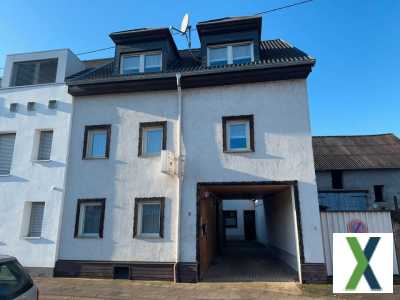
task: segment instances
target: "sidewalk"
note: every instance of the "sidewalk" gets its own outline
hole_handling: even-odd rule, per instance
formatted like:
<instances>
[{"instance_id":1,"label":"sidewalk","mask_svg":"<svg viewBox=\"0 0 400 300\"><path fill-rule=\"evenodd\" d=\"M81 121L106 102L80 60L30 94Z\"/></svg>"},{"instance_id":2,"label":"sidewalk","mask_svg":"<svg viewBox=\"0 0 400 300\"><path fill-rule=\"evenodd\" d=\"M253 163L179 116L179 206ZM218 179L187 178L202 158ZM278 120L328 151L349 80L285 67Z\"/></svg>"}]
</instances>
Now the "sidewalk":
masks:
<instances>
[{"instance_id":1,"label":"sidewalk","mask_svg":"<svg viewBox=\"0 0 400 300\"><path fill-rule=\"evenodd\" d=\"M217 300L244 300L283 299L287 300L298 299L399 299L400 291L400 286L395 286L395 291L396 295L379 295L335 296L331 294L331 285L305 285L304 288L294 283L208 283L186 284L175 284L168 282L133 281L125 280L81 279L51 278L35 278L34 280L40 291L40 300L65 300L69 299L80 300L91 300L98 299L105 300L116 299L123 300L127 299L144 300L156 299L187 300L191 299L198 300L204 300L208 299Z\"/></svg>"}]
</instances>

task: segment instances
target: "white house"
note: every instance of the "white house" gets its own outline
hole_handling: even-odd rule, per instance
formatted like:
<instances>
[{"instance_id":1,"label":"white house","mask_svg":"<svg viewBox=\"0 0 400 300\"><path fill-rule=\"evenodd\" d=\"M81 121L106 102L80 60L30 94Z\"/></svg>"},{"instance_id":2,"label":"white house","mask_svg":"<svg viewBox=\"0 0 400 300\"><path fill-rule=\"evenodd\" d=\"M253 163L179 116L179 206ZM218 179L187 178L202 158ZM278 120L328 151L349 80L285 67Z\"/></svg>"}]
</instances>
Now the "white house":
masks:
<instances>
[{"instance_id":1,"label":"white house","mask_svg":"<svg viewBox=\"0 0 400 300\"><path fill-rule=\"evenodd\" d=\"M0 253L14 256L35 275L52 275L58 251L60 226L65 185L65 178L72 109L72 96L67 93L65 78L86 68L72 52L67 49L8 55L0 89L0 230Z\"/></svg>"},{"instance_id":2,"label":"white house","mask_svg":"<svg viewBox=\"0 0 400 300\"><path fill-rule=\"evenodd\" d=\"M218 253L221 242L222 199L262 199L265 210L272 242L278 256L297 271L299 281L325 280L325 269L310 128L306 79L316 60L282 40L261 41L261 17L238 17L199 22L196 27L202 46L198 49L178 50L168 28L127 30L110 34L116 46L115 57L101 66L68 79L68 90L74 99L66 195L64 203L60 247L55 272L55 276L70 276L191 281L201 280Z\"/></svg>"},{"instance_id":3,"label":"white house","mask_svg":"<svg viewBox=\"0 0 400 300\"><path fill-rule=\"evenodd\" d=\"M379 135L345 136L335 136L313 137L313 143L317 181L321 208L322 210L393 210L400 202L400 141L394 134L381 134Z\"/></svg>"}]
</instances>

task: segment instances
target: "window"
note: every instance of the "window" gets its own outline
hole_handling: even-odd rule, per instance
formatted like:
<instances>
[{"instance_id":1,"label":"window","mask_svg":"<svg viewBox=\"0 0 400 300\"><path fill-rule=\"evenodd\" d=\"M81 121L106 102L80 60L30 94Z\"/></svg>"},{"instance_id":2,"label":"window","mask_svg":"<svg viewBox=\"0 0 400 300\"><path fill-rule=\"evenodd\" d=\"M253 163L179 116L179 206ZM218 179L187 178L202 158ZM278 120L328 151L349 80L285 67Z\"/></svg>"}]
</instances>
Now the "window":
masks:
<instances>
[{"instance_id":1,"label":"window","mask_svg":"<svg viewBox=\"0 0 400 300\"><path fill-rule=\"evenodd\" d=\"M335 189L343 189L343 171L339 170L332 170L331 172L332 184L332 188Z\"/></svg>"},{"instance_id":2,"label":"window","mask_svg":"<svg viewBox=\"0 0 400 300\"><path fill-rule=\"evenodd\" d=\"M223 211L224 223L224 227L229 228L236 228L237 226L237 211Z\"/></svg>"},{"instance_id":3,"label":"window","mask_svg":"<svg viewBox=\"0 0 400 300\"><path fill-rule=\"evenodd\" d=\"M111 125L96 125L94 126L86 126L85 129L84 145L83 154L83 159L108 159L109 157L110 140L111 134Z\"/></svg>"},{"instance_id":4,"label":"window","mask_svg":"<svg viewBox=\"0 0 400 300\"><path fill-rule=\"evenodd\" d=\"M36 107L35 102L28 102L27 105L27 110L30 111L34 111L35 109L35 105Z\"/></svg>"},{"instance_id":5,"label":"window","mask_svg":"<svg viewBox=\"0 0 400 300\"><path fill-rule=\"evenodd\" d=\"M125 54L121 55L120 73L125 75L141 73L148 72L158 72L162 70L162 56L160 52L151 52L153 53L130 54Z\"/></svg>"},{"instance_id":6,"label":"window","mask_svg":"<svg viewBox=\"0 0 400 300\"><path fill-rule=\"evenodd\" d=\"M382 185L374 185L375 202L383 202L384 200L383 194L383 190L384 186Z\"/></svg>"},{"instance_id":7,"label":"window","mask_svg":"<svg viewBox=\"0 0 400 300\"><path fill-rule=\"evenodd\" d=\"M44 202L32 202L31 204L31 208L29 226L27 237L41 237L42 231L42 227L43 219L45 204Z\"/></svg>"},{"instance_id":8,"label":"window","mask_svg":"<svg viewBox=\"0 0 400 300\"><path fill-rule=\"evenodd\" d=\"M57 100L49 100L48 104L48 108L51 109L56 109L57 107Z\"/></svg>"},{"instance_id":9,"label":"window","mask_svg":"<svg viewBox=\"0 0 400 300\"><path fill-rule=\"evenodd\" d=\"M41 160L45 161L50 160L51 155L53 132L52 130L42 130L44 131L40 131L39 143L37 160Z\"/></svg>"},{"instance_id":10,"label":"window","mask_svg":"<svg viewBox=\"0 0 400 300\"><path fill-rule=\"evenodd\" d=\"M92 238L102 238L103 236L104 219L105 209L105 199L82 199L78 200L76 216L75 233L75 237Z\"/></svg>"},{"instance_id":11,"label":"window","mask_svg":"<svg viewBox=\"0 0 400 300\"><path fill-rule=\"evenodd\" d=\"M138 156L155 156L160 155L161 151L166 149L167 124L167 121L161 122L150 122L140 123L139 128L139 137Z\"/></svg>"},{"instance_id":12,"label":"window","mask_svg":"<svg viewBox=\"0 0 400 300\"><path fill-rule=\"evenodd\" d=\"M5 134L0 134L0 175L9 175L11 167L14 148L15 140L15 133L9 133Z\"/></svg>"},{"instance_id":13,"label":"window","mask_svg":"<svg viewBox=\"0 0 400 300\"><path fill-rule=\"evenodd\" d=\"M241 43L239 44L228 45L216 46L212 46L208 47L208 65L213 66L231 64L240 64L249 63L254 61L253 44L251 43Z\"/></svg>"},{"instance_id":14,"label":"window","mask_svg":"<svg viewBox=\"0 0 400 300\"><path fill-rule=\"evenodd\" d=\"M14 63L13 68L12 82L12 86L19 86L39 84L52 83L56 82L56 78L58 59L49 59L47 60L34 61L22 62L18 62Z\"/></svg>"},{"instance_id":15,"label":"window","mask_svg":"<svg viewBox=\"0 0 400 300\"><path fill-rule=\"evenodd\" d=\"M222 118L223 130L223 148L224 152L239 152L254 151L254 120L252 115L248 115L246 116L238 116L224 117Z\"/></svg>"},{"instance_id":16,"label":"window","mask_svg":"<svg viewBox=\"0 0 400 300\"><path fill-rule=\"evenodd\" d=\"M134 237L138 236L146 238L156 238L163 237L163 233L164 207L165 198L161 197L156 198L136 198L135 201L134 231Z\"/></svg>"}]
</instances>

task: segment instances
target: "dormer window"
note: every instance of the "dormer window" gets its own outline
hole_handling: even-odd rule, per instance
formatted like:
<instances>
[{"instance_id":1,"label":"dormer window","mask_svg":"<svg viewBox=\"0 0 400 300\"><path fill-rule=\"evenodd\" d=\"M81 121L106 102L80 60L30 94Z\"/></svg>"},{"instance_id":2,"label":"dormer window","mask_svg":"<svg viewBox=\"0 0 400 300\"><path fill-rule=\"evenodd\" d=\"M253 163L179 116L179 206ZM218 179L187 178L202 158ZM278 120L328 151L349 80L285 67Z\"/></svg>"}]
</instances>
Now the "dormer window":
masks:
<instances>
[{"instance_id":1,"label":"dormer window","mask_svg":"<svg viewBox=\"0 0 400 300\"><path fill-rule=\"evenodd\" d=\"M145 53L125 54L121 55L120 73L125 75L152 72L160 72L162 69L162 57L161 52L152 52L150 53Z\"/></svg>"},{"instance_id":2,"label":"dormer window","mask_svg":"<svg viewBox=\"0 0 400 300\"><path fill-rule=\"evenodd\" d=\"M58 59L50 59L34 61L16 62L13 65L12 86L20 86L40 84L53 83L56 81Z\"/></svg>"},{"instance_id":3,"label":"dormer window","mask_svg":"<svg viewBox=\"0 0 400 300\"><path fill-rule=\"evenodd\" d=\"M247 42L246 43L242 43L226 45L210 46L207 48L208 66L214 66L230 64L241 64L253 62L254 60L253 42Z\"/></svg>"}]
</instances>

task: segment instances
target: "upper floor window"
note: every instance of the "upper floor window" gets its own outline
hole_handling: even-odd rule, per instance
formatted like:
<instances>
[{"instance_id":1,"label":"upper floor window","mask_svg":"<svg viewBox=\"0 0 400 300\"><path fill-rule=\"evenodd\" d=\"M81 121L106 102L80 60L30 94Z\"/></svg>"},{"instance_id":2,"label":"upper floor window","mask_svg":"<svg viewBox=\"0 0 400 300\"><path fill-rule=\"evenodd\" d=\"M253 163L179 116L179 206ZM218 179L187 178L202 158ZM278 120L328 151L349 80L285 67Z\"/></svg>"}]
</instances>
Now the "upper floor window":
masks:
<instances>
[{"instance_id":1,"label":"upper floor window","mask_svg":"<svg viewBox=\"0 0 400 300\"><path fill-rule=\"evenodd\" d=\"M109 155L110 142L111 134L111 125L95 125L93 126L86 126L85 129L84 146L83 155L83 159L108 159Z\"/></svg>"},{"instance_id":2,"label":"upper floor window","mask_svg":"<svg viewBox=\"0 0 400 300\"><path fill-rule=\"evenodd\" d=\"M231 64L239 64L248 63L254 61L253 44L251 43L239 43L241 44L224 45L214 46L208 47L208 65L213 66Z\"/></svg>"},{"instance_id":3,"label":"upper floor window","mask_svg":"<svg viewBox=\"0 0 400 300\"><path fill-rule=\"evenodd\" d=\"M223 148L224 152L233 152L254 151L254 121L252 115L247 115L245 116L235 116L223 117L222 121L223 125Z\"/></svg>"},{"instance_id":4,"label":"upper floor window","mask_svg":"<svg viewBox=\"0 0 400 300\"><path fill-rule=\"evenodd\" d=\"M161 151L166 149L166 122L165 121L161 122L148 122L140 123L139 132L139 148L138 152L139 156L155 156L160 155Z\"/></svg>"},{"instance_id":5,"label":"upper floor window","mask_svg":"<svg viewBox=\"0 0 400 300\"><path fill-rule=\"evenodd\" d=\"M51 154L52 145L53 137L53 131L51 130L41 130L40 132L38 149L37 160L40 160L45 161L50 160Z\"/></svg>"},{"instance_id":6,"label":"upper floor window","mask_svg":"<svg viewBox=\"0 0 400 300\"><path fill-rule=\"evenodd\" d=\"M158 72L162 70L162 57L161 52L150 52L152 53L130 54L125 54L121 55L120 72L122 74L134 74L148 72Z\"/></svg>"},{"instance_id":7,"label":"upper floor window","mask_svg":"<svg viewBox=\"0 0 400 300\"><path fill-rule=\"evenodd\" d=\"M58 59L48 59L44 60L33 61L23 62L17 62L13 64L12 86L20 86L40 84L51 83L55 83L56 79Z\"/></svg>"},{"instance_id":8,"label":"upper floor window","mask_svg":"<svg viewBox=\"0 0 400 300\"><path fill-rule=\"evenodd\" d=\"M14 149L15 138L16 134L14 133L6 133L4 134L0 134L0 175L9 175L11 167Z\"/></svg>"}]
</instances>

